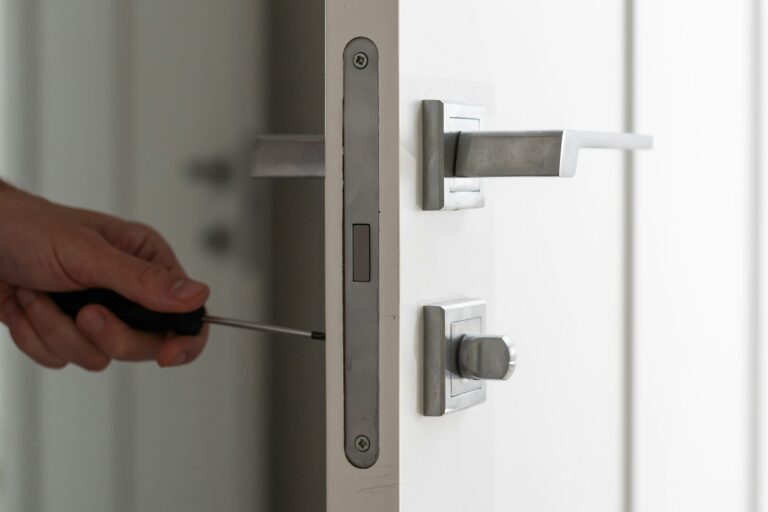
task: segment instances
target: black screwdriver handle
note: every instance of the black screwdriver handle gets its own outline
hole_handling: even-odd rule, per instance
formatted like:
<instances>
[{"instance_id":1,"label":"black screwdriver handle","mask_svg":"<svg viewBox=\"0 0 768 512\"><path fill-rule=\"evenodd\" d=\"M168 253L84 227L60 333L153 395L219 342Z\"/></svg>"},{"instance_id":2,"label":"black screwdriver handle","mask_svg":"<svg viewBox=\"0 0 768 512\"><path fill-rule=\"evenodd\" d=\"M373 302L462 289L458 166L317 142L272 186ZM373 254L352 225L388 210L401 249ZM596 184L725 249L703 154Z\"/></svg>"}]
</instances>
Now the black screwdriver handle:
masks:
<instances>
[{"instance_id":1,"label":"black screwdriver handle","mask_svg":"<svg viewBox=\"0 0 768 512\"><path fill-rule=\"evenodd\" d=\"M195 336L199 334L204 324L202 318L206 313L205 308L201 308L195 311L187 313L162 313L150 310L125 298L114 291L102 289L91 289L82 291L55 293L51 293L50 296L63 312L74 319L82 308L88 305L97 304L106 307L118 318L133 329L150 332L164 332L171 331L180 335Z\"/></svg>"}]
</instances>

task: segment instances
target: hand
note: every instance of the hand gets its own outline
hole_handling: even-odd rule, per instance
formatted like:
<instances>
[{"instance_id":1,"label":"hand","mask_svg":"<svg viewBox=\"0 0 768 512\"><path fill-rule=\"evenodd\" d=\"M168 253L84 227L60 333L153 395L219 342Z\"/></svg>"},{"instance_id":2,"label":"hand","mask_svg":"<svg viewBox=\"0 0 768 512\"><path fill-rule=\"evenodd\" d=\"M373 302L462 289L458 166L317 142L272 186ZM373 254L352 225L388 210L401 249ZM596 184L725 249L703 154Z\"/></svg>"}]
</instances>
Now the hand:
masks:
<instances>
[{"instance_id":1,"label":"hand","mask_svg":"<svg viewBox=\"0 0 768 512\"><path fill-rule=\"evenodd\" d=\"M75 321L61 312L46 293L96 288L110 289L150 309L162 312L189 312L203 306L209 295L208 286L188 278L166 241L151 228L94 212L60 206L18 190L0 187L0 321L6 325L19 349L42 366L59 369L71 362L93 372L103 370L112 360L131 361L156 360L160 366L174 366L190 362L197 358L207 341L207 327L196 337L177 336L172 333L149 333L134 331L115 317L108 309L98 305L83 307Z\"/></svg>"}]
</instances>

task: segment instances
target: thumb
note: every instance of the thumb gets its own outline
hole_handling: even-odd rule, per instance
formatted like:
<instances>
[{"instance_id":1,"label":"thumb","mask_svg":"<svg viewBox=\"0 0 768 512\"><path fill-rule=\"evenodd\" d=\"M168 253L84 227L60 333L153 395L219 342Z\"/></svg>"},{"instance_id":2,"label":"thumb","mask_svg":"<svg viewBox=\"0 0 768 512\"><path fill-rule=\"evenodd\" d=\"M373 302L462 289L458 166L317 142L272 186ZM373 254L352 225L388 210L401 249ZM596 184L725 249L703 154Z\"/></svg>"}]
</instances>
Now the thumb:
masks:
<instances>
[{"instance_id":1,"label":"thumb","mask_svg":"<svg viewBox=\"0 0 768 512\"><path fill-rule=\"evenodd\" d=\"M179 272L172 272L155 263L138 258L117 249L106 243L91 248L91 257L81 259L89 265L81 267L83 274L77 281L88 287L111 289L128 299L154 311L165 312L189 312L203 306L209 295L209 289L207 285L188 278Z\"/></svg>"}]
</instances>

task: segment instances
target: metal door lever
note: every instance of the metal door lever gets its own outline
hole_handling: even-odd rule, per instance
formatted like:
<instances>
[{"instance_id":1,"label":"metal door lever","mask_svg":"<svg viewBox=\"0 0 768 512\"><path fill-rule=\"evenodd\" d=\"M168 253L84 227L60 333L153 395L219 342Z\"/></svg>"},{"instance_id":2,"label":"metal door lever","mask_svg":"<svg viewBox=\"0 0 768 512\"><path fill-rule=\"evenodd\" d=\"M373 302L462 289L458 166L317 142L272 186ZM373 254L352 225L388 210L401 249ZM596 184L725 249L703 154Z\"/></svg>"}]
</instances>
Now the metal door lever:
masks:
<instances>
[{"instance_id":1,"label":"metal door lever","mask_svg":"<svg viewBox=\"0 0 768 512\"><path fill-rule=\"evenodd\" d=\"M455 137L446 139L445 151L456 155L453 169L446 169L457 177L499 177L550 176L571 177L575 175L579 149L591 148L633 150L652 148L652 138L647 135L568 130L554 131L508 132L461 132Z\"/></svg>"},{"instance_id":2,"label":"metal door lever","mask_svg":"<svg viewBox=\"0 0 768 512\"><path fill-rule=\"evenodd\" d=\"M654 140L648 135L570 130L546 131L480 132L484 109L480 107L445 102L438 100L423 100L422 105L423 139L423 210L478 208L484 205L480 177L571 177L575 175L579 151L588 148L632 150L651 149ZM325 157L324 137L320 135L272 135L256 137L251 175L255 178L324 178Z\"/></svg>"},{"instance_id":3,"label":"metal door lever","mask_svg":"<svg viewBox=\"0 0 768 512\"><path fill-rule=\"evenodd\" d=\"M481 107L444 102L439 100L423 100L422 105L423 141L423 209L430 210L476 208L484 206L480 177L571 177L575 175L579 149L598 148L632 150L652 148L652 137L646 135L569 130L547 131L489 132L480 131L485 109Z\"/></svg>"},{"instance_id":4,"label":"metal door lever","mask_svg":"<svg viewBox=\"0 0 768 512\"><path fill-rule=\"evenodd\" d=\"M568 130L555 131L509 132L462 132L446 137L443 142L446 159L445 177L550 176L571 176L575 174L578 151L585 148L646 149L652 147L652 138L645 135ZM254 145L251 176L255 178L324 178L324 137L320 135L270 135L256 137Z\"/></svg>"}]
</instances>

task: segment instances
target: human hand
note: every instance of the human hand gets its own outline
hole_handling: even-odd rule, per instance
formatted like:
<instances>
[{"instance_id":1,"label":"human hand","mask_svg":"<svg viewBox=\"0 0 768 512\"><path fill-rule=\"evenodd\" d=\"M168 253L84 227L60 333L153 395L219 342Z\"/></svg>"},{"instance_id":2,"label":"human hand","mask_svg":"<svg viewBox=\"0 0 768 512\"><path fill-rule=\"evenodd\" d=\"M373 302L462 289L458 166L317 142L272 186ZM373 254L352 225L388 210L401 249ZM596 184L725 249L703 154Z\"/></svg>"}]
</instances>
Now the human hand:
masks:
<instances>
[{"instance_id":1,"label":"human hand","mask_svg":"<svg viewBox=\"0 0 768 512\"><path fill-rule=\"evenodd\" d=\"M47 293L96 288L110 289L152 310L177 313L190 312L203 306L209 295L208 286L188 278L166 241L150 227L90 211L64 207L15 189L0 188L0 321L6 325L19 349L38 363L49 368L62 368L70 362L92 371L104 370L111 360L134 361L156 360L163 367L184 364L196 359L206 344L208 333L207 326L197 337L179 336L172 333L147 333L132 330L103 306L91 305L82 309L74 321L56 306Z\"/></svg>"}]
</instances>

